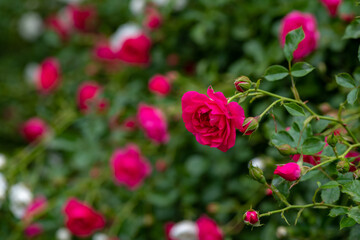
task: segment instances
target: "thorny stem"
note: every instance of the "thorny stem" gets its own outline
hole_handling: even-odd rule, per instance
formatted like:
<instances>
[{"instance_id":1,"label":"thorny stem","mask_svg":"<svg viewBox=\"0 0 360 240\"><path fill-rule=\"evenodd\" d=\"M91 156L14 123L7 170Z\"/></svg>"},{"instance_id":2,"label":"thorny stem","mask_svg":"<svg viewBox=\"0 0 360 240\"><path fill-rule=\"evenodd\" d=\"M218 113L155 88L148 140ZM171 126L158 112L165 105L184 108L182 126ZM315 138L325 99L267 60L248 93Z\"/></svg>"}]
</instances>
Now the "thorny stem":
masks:
<instances>
[{"instance_id":1,"label":"thorny stem","mask_svg":"<svg viewBox=\"0 0 360 240\"><path fill-rule=\"evenodd\" d=\"M265 213L259 215L260 218L265 216L269 216L276 213L280 213L288 210L291 209L301 208L301 209L313 207L317 207L336 208L343 208L350 209L350 207L338 205L329 204L321 203L311 203L313 204L299 205L291 205L284 208L272 211Z\"/></svg>"},{"instance_id":2,"label":"thorny stem","mask_svg":"<svg viewBox=\"0 0 360 240\"><path fill-rule=\"evenodd\" d=\"M279 191L278 189L273 186L274 185L268 184L266 182L266 186L272 190L279 198L286 206L291 206L291 205L286 199Z\"/></svg>"}]
</instances>

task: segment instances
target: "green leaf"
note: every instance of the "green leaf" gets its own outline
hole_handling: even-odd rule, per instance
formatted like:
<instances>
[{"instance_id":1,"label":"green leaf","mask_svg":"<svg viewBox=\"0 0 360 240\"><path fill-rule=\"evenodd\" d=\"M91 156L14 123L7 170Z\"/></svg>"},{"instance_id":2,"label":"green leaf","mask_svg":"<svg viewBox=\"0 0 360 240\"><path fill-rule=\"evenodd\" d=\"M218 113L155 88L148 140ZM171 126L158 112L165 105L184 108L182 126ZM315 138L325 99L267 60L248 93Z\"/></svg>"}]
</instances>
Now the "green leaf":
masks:
<instances>
[{"instance_id":1,"label":"green leaf","mask_svg":"<svg viewBox=\"0 0 360 240\"><path fill-rule=\"evenodd\" d=\"M349 211L345 208L332 208L330 211L329 216L334 217L347 214L348 212Z\"/></svg>"},{"instance_id":2,"label":"green leaf","mask_svg":"<svg viewBox=\"0 0 360 240\"><path fill-rule=\"evenodd\" d=\"M354 201L359 202L360 202L360 181L356 180L354 180L350 182L345 184L342 188L342 192L347 194L351 196Z\"/></svg>"},{"instance_id":3,"label":"green leaf","mask_svg":"<svg viewBox=\"0 0 360 240\"><path fill-rule=\"evenodd\" d=\"M278 65L273 65L266 69L264 76L266 80L271 81L275 81L280 80L284 78L289 75L288 69L285 68L285 67Z\"/></svg>"},{"instance_id":4,"label":"green leaf","mask_svg":"<svg viewBox=\"0 0 360 240\"><path fill-rule=\"evenodd\" d=\"M292 136L286 131L280 131L277 133L275 133L272 135L271 142L273 144L276 146L279 146L285 144L290 144L288 145L293 146L294 142L294 140Z\"/></svg>"},{"instance_id":5,"label":"green leaf","mask_svg":"<svg viewBox=\"0 0 360 240\"><path fill-rule=\"evenodd\" d=\"M356 86L355 83L354 79L347 73L341 73L335 76L337 84L343 87L348 88L354 88Z\"/></svg>"},{"instance_id":6,"label":"green leaf","mask_svg":"<svg viewBox=\"0 0 360 240\"><path fill-rule=\"evenodd\" d=\"M302 107L301 108L298 104L294 103L287 103L283 105L285 106L285 107L288 112L293 116L305 116L305 113Z\"/></svg>"},{"instance_id":7,"label":"green leaf","mask_svg":"<svg viewBox=\"0 0 360 240\"><path fill-rule=\"evenodd\" d=\"M356 221L354 219L347 217L343 217L340 222L340 230L346 227L350 227L356 224Z\"/></svg>"},{"instance_id":8,"label":"green leaf","mask_svg":"<svg viewBox=\"0 0 360 240\"><path fill-rule=\"evenodd\" d=\"M336 186L336 187L324 189L322 190L321 195L322 200L326 203L329 204L336 202L339 199L340 195L340 190L338 186Z\"/></svg>"},{"instance_id":9,"label":"green leaf","mask_svg":"<svg viewBox=\"0 0 360 240\"><path fill-rule=\"evenodd\" d=\"M310 137L305 140L302 146L302 153L305 155L313 155L320 152L324 148L325 144L326 143L319 138L314 137Z\"/></svg>"},{"instance_id":10,"label":"green leaf","mask_svg":"<svg viewBox=\"0 0 360 240\"><path fill-rule=\"evenodd\" d=\"M308 63L304 62L298 62L293 65L291 69L291 74L295 77L301 77L305 76L309 73L315 69L313 66Z\"/></svg>"},{"instance_id":11,"label":"green leaf","mask_svg":"<svg viewBox=\"0 0 360 240\"><path fill-rule=\"evenodd\" d=\"M358 97L359 91L359 89L357 88L354 89L353 88L347 96L347 100L349 104L353 105L356 101Z\"/></svg>"},{"instance_id":12,"label":"green leaf","mask_svg":"<svg viewBox=\"0 0 360 240\"><path fill-rule=\"evenodd\" d=\"M305 35L303 31L302 27L301 27L289 32L286 36L285 44L284 48L284 52L285 56L289 63L293 58L293 53L297 48L299 43L304 39Z\"/></svg>"},{"instance_id":13,"label":"green leaf","mask_svg":"<svg viewBox=\"0 0 360 240\"><path fill-rule=\"evenodd\" d=\"M348 239L349 240L358 240L358 238L360 235L360 225L355 225L355 226L351 228L350 235Z\"/></svg>"},{"instance_id":14,"label":"green leaf","mask_svg":"<svg viewBox=\"0 0 360 240\"><path fill-rule=\"evenodd\" d=\"M354 207L350 209L348 215L350 217L356 221L356 222L360 224L360 211L359 207Z\"/></svg>"},{"instance_id":15,"label":"green leaf","mask_svg":"<svg viewBox=\"0 0 360 240\"><path fill-rule=\"evenodd\" d=\"M348 25L345 31L345 33L343 37L345 39L351 39L349 38L355 39L360 38L360 21L359 19L355 19L352 23Z\"/></svg>"},{"instance_id":16,"label":"green leaf","mask_svg":"<svg viewBox=\"0 0 360 240\"><path fill-rule=\"evenodd\" d=\"M339 186L339 183L335 181L330 181L320 187L323 189L327 189L332 188Z\"/></svg>"}]
</instances>

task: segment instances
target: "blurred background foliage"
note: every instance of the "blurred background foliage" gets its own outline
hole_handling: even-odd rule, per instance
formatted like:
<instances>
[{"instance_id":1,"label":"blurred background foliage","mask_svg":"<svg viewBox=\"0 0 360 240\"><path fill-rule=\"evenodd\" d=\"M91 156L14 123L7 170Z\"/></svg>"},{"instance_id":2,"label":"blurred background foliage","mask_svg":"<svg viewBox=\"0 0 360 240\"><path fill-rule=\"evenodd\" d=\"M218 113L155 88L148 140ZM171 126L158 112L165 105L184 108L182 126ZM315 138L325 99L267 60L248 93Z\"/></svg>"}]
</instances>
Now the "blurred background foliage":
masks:
<instances>
[{"instance_id":1,"label":"blurred background foliage","mask_svg":"<svg viewBox=\"0 0 360 240\"><path fill-rule=\"evenodd\" d=\"M263 220L264 226L259 228L244 227L241 221L243 212L251 206L262 212L278 208L278 204L272 197L265 195L265 189L248 176L248 162L254 158L260 158L267 167L265 173L271 179L274 164L287 160L268 144L269 137L274 130L274 123L271 117L262 122L259 130L249 137L238 134L236 145L226 153L198 144L192 134L186 131L181 118L181 97L184 92L191 90L204 93L209 85L229 96L234 93L233 80L240 75L246 75L255 81L261 77L268 66L274 64L287 65L278 40L280 20L288 13L294 10L312 13L316 16L321 37L318 49L305 60L318 69L296 83L302 98L310 101L311 105L321 110L321 104L327 102L333 107L337 107L347 96L338 89L333 76L340 72L354 72L359 65L357 58L358 40L342 38L348 23L339 17L331 18L319 1L299 0L205 0L189 1L185 9L174 12L170 5L159 8L163 19L162 27L150 33L153 44L151 51L151 64L147 67L120 67L109 70L93 58L92 50L98 35L109 36L122 24L129 22L142 23L144 15L136 16L129 11L129 0L84 1L97 8L97 22L95 30L89 33L72 35L68 41L62 41L55 33L47 29L36 41L27 41L21 38L18 31L18 21L23 14L34 10L44 19L65 6L64 2L41 0L1 0L0 5L0 44L1 48L0 59L0 151L8 157L8 167L3 171L10 184L20 181L25 182L35 194L45 195L51 202L49 209L39 220L46 230L38 239L53 239L56 230L63 226L62 205L70 195L89 201L111 221L119 212L123 214L118 236L121 240L138 239L164 239L163 225L167 222L194 219L205 213L215 219L219 225L229 229L229 223L236 223L225 239L278 239L282 236L279 227L285 227L287 234L283 239L348 239L358 239L360 229L357 225L351 229L338 230L339 219L327 217L328 211L306 209L296 226L288 226L278 214ZM113 183L109 167L109 157L116 148L125 146L128 142L136 142L154 167L159 159L166 161L167 169L161 173L154 168L151 176L137 192L132 192ZM119 124L127 117L135 115L139 102L155 105L165 112L169 123L170 141L164 145L153 145L140 130L131 132L118 128L109 128L109 121L119 115ZM54 93L45 96L40 94L24 79L24 67L31 62L40 62L48 56L56 57L60 61L62 72L62 84ZM93 113L84 115L77 109L75 97L78 85L87 80L95 81L104 86L104 95L109 101L109 110L102 114ZM47 141L37 146L28 146L19 133L19 125L32 116L38 116L46 120L53 129L53 136ZM172 87L172 93L164 98L159 98L150 93L147 87L148 80L155 74L176 71L178 76ZM317 185L306 181L293 188L290 198L292 202L304 204L310 201ZM4 239L15 231L18 222L8 209L6 200L1 208L0 238ZM262 82L264 89L286 96L291 96L290 81ZM247 116L254 116L262 112L272 101L264 98L251 103L242 103ZM274 108L278 126L283 129L293 122L281 108ZM339 12L343 14L354 14L358 12L353 1L344 1ZM177 54L180 62L175 66L169 66L167 59L170 54ZM285 214L293 224L296 217L296 212L291 211ZM135 207L126 205L132 198L137 198ZM16 174L6 174L13 169Z\"/></svg>"}]
</instances>

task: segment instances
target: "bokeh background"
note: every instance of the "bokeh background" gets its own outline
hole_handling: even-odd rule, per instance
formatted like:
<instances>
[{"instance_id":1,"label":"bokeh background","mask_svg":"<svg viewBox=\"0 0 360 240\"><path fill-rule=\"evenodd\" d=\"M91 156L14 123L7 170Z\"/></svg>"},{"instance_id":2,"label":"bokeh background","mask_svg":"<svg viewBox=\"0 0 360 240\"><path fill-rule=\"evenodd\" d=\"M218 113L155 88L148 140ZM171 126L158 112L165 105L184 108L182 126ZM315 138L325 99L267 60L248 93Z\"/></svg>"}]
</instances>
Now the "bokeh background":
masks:
<instances>
[{"instance_id":1,"label":"bokeh background","mask_svg":"<svg viewBox=\"0 0 360 240\"><path fill-rule=\"evenodd\" d=\"M0 5L0 127L0 151L6 163L1 170L9 189L13 184L23 182L35 196L44 195L48 200L48 208L36 220L45 230L35 239L56 239L56 232L64 227L63 204L71 196L88 202L108 219L108 224L101 232L116 235L120 240L140 239L165 239L164 224L170 221L193 220L204 214L214 219L223 229L227 239L358 239L360 230L358 226L340 231L338 225L339 219L327 217L328 211L306 209L296 226L288 226L279 214L264 219L262 227L253 229L242 224L242 213L251 206L263 212L278 208L276 200L266 194L266 189L248 176L248 163L253 159L265 169L265 173L270 179L275 165L287 160L269 145L269 137L274 129L274 120L269 116L261 122L259 130L250 136L238 135L235 146L226 153L199 144L193 135L187 131L181 118L181 96L188 90L204 93L209 86L229 97L235 93L233 82L236 77L246 75L254 81L262 77L266 68L273 64L287 65L279 41L279 27L281 19L294 9L315 15L321 36L317 50L305 59L317 69L296 83L302 98L310 101L310 105L326 113L345 99L345 89L338 90L333 75L340 72L354 72L359 64L357 57L359 41L355 39L343 39L345 30L352 18L359 12L354 1L343 1L336 17L331 17L325 7L318 0L242 0L150 1L146 3L161 15L161 24L153 30L146 27L147 11L134 0L69 1L23 0L1 0ZM151 39L150 62L140 66L102 58L96 55L96 45L110 38L118 27L129 22L139 25ZM108 160L114 150L131 142L137 144L152 166L153 172L135 192L114 184ZM136 115L139 102L155 106L163 111L167 119L170 138L166 144L157 144L147 138L139 128L125 127L126 120ZM60 14L70 4L92 7L94 15L85 30L73 29L66 37L59 35L49 23L49 18ZM48 57L56 57L61 67L61 81L55 90L46 95L38 91L29 76L30 63L40 63ZM96 82L103 88L102 95L109 102L105 111L92 111L86 114L78 109L76 97L78 87L86 81ZM7 190L1 195L0 239L25 239L24 224L12 212ZM31 117L41 117L50 127L50 134L43 142L29 144L21 134L21 125ZM148 81L155 73L171 76L171 91L167 96L159 97L148 90ZM292 191L291 201L300 204L311 202L312 193L317 187L316 180L298 184ZM271 98L242 103L248 117L260 114L271 102ZM262 83L262 88L284 96L291 96L290 81ZM287 127L292 121L282 109L274 108L279 129ZM294 223L296 212L289 212L286 216ZM117 226L112 228L115 218Z\"/></svg>"}]
</instances>

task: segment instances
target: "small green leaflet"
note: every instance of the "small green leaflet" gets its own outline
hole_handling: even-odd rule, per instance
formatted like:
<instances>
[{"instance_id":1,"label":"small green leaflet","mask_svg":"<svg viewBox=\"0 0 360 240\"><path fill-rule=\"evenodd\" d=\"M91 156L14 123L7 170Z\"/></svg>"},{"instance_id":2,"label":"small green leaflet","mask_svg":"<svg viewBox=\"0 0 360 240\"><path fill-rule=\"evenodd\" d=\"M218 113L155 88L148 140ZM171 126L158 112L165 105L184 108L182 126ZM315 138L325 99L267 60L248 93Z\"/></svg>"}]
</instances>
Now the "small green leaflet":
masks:
<instances>
[{"instance_id":1,"label":"small green leaflet","mask_svg":"<svg viewBox=\"0 0 360 240\"><path fill-rule=\"evenodd\" d=\"M278 65L273 65L266 69L264 76L266 80L271 81L275 81L280 80L284 78L289 75L288 69L285 68L285 67Z\"/></svg>"},{"instance_id":2,"label":"small green leaflet","mask_svg":"<svg viewBox=\"0 0 360 240\"><path fill-rule=\"evenodd\" d=\"M284 105L286 109L289 113L290 114L293 116L305 116L305 113L302 107L301 108L298 104L294 103L288 103L284 104Z\"/></svg>"}]
</instances>

